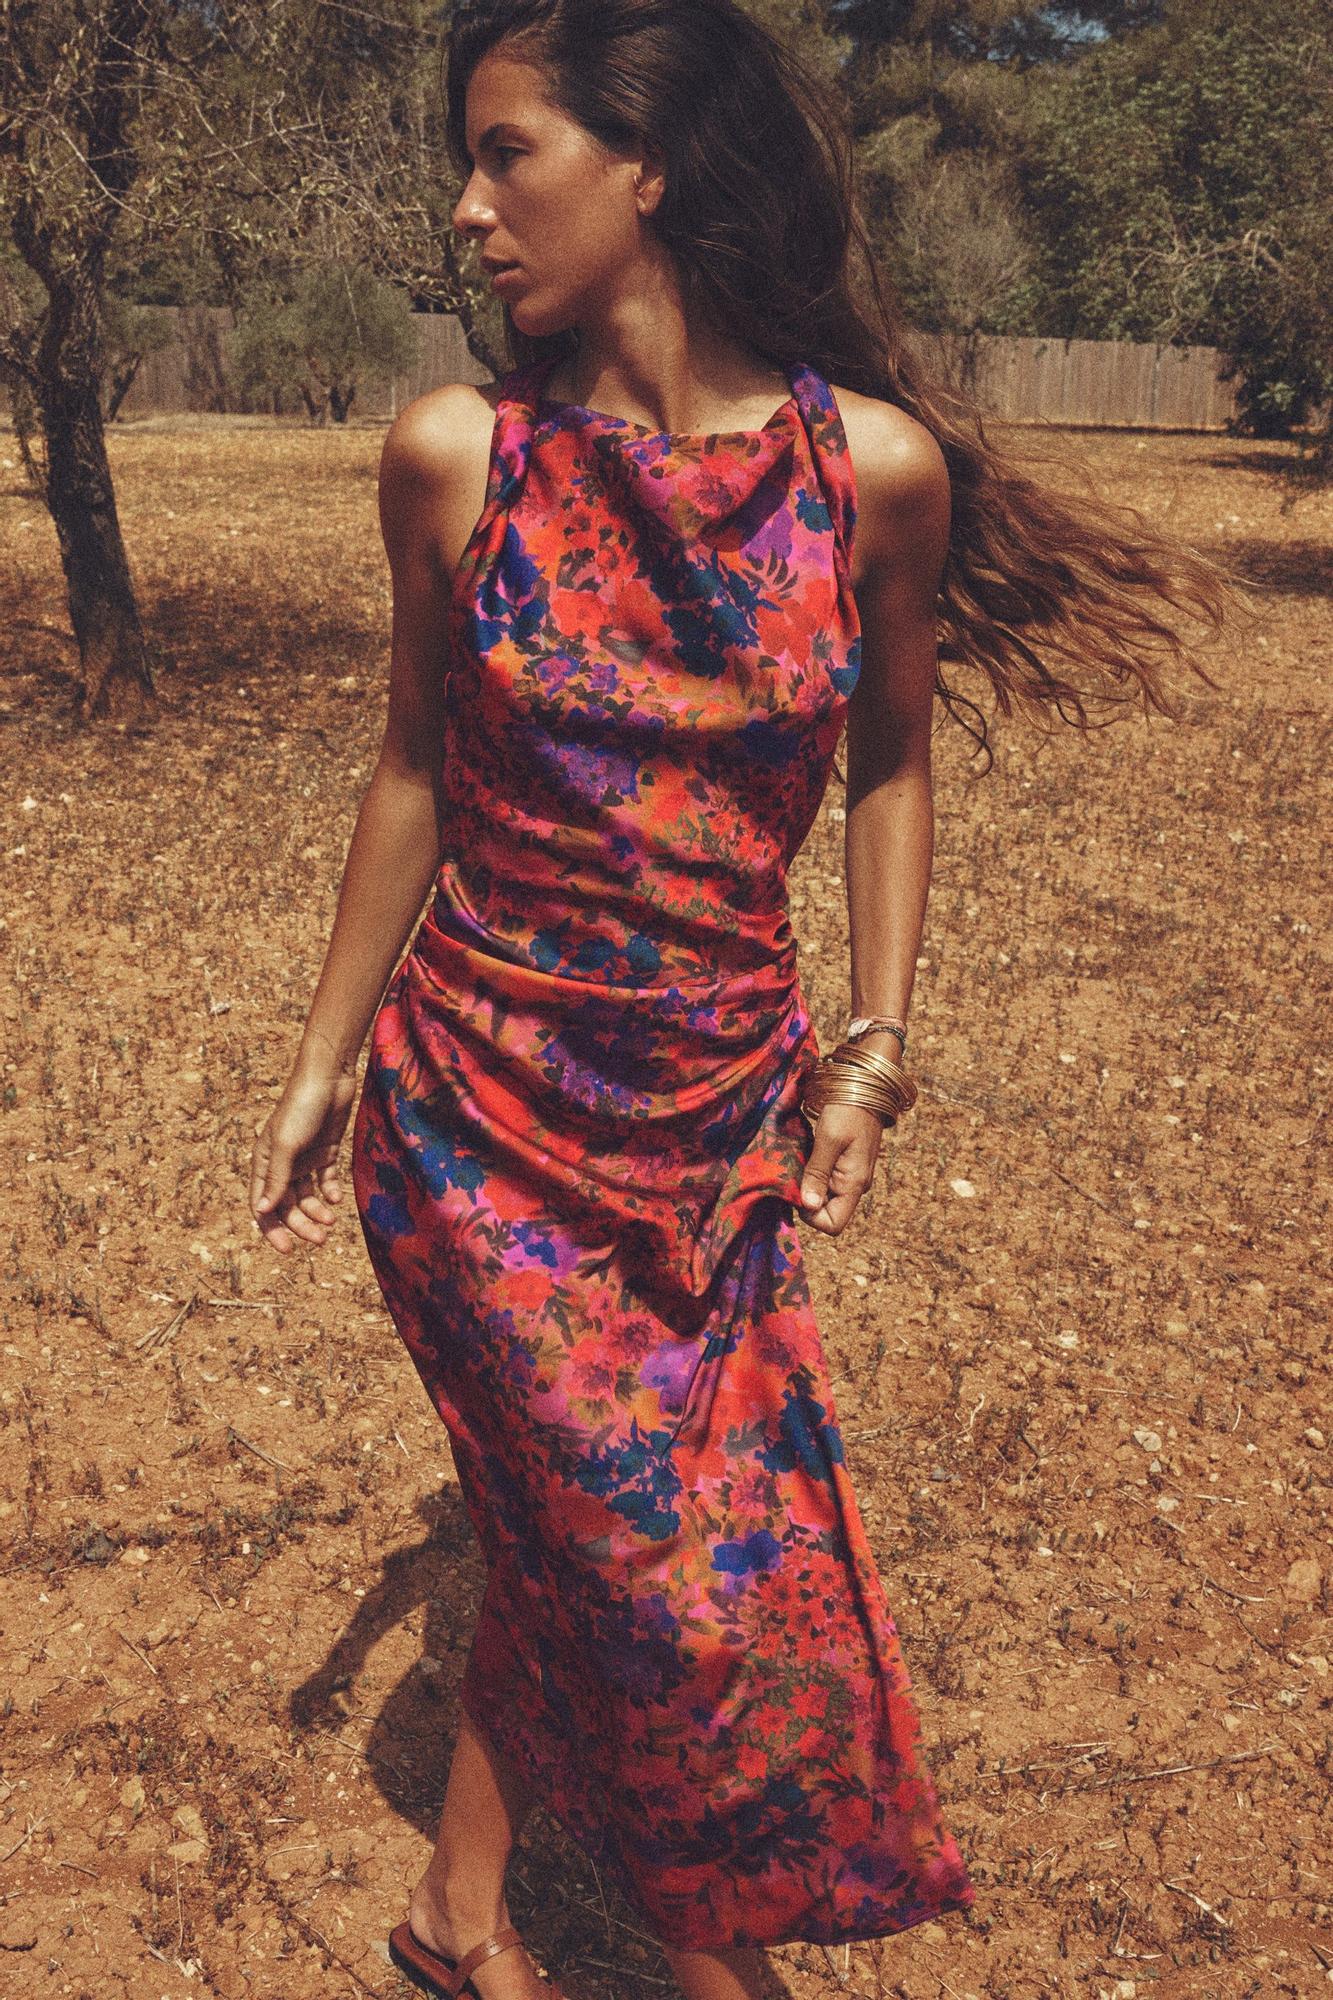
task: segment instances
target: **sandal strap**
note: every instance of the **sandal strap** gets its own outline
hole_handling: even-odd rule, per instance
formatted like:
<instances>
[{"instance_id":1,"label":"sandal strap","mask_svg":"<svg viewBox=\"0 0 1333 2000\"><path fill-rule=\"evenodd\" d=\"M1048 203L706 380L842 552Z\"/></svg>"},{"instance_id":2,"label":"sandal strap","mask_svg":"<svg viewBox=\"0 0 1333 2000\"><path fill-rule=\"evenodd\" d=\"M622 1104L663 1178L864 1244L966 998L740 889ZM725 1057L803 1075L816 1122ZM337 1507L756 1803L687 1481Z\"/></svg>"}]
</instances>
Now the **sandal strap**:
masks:
<instances>
[{"instance_id":1,"label":"sandal strap","mask_svg":"<svg viewBox=\"0 0 1333 2000\"><path fill-rule=\"evenodd\" d=\"M510 1925L499 1930L470 1949L463 1957L458 1960L451 1973L451 1993L456 1996L461 1994L472 1971L487 1959L521 1942L519 1930L514 1926Z\"/></svg>"}]
</instances>

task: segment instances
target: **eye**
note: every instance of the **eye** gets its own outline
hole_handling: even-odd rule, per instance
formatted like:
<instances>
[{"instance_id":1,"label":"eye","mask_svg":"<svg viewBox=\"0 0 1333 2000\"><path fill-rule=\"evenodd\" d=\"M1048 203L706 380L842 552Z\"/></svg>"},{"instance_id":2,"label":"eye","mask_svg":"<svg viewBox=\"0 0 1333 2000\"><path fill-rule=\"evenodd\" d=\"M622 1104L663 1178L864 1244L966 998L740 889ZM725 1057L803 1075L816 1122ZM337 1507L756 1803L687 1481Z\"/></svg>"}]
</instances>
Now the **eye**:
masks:
<instances>
[{"instance_id":1,"label":"eye","mask_svg":"<svg viewBox=\"0 0 1333 2000\"><path fill-rule=\"evenodd\" d=\"M520 156L523 150L517 146L499 144L493 149L496 157L501 158L506 155Z\"/></svg>"}]
</instances>

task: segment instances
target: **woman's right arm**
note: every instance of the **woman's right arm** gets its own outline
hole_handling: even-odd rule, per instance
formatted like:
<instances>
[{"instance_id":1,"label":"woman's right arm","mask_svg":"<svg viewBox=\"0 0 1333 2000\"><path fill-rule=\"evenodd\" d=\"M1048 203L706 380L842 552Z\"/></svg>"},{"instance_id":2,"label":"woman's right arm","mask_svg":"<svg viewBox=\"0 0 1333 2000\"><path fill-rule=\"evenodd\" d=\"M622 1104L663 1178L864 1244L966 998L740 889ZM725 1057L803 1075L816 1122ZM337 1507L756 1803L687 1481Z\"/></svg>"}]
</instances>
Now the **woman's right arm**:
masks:
<instances>
[{"instance_id":1,"label":"woman's right arm","mask_svg":"<svg viewBox=\"0 0 1333 2000\"><path fill-rule=\"evenodd\" d=\"M281 1099L257 1137L251 1173L251 1210L274 1248L287 1252L301 1240L322 1244L342 1193L336 1167L337 1152L355 1099L357 1055L440 865L443 843L441 791L449 597L453 571L483 506L491 417L475 387L450 385L413 401L391 425L382 449L379 477L379 518L392 578L392 634L387 717L376 766L363 796L348 850L331 937L292 1069Z\"/></svg>"}]
</instances>

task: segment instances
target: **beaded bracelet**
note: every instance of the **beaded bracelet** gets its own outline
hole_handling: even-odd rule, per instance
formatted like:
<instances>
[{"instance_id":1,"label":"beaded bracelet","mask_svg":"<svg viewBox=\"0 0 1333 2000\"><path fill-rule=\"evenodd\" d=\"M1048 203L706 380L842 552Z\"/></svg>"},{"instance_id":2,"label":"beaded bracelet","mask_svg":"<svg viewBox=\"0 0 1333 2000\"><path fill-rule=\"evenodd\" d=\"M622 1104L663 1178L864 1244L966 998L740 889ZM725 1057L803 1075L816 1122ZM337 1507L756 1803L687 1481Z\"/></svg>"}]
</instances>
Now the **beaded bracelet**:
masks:
<instances>
[{"instance_id":1,"label":"beaded bracelet","mask_svg":"<svg viewBox=\"0 0 1333 2000\"><path fill-rule=\"evenodd\" d=\"M905 1052L907 1037L906 1023L896 1017L857 1017L851 1021L844 1041L853 1041L862 1034L874 1029L882 1029L893 1033L900 1043L900 1052Z\"/></svg>"}]
</instances>

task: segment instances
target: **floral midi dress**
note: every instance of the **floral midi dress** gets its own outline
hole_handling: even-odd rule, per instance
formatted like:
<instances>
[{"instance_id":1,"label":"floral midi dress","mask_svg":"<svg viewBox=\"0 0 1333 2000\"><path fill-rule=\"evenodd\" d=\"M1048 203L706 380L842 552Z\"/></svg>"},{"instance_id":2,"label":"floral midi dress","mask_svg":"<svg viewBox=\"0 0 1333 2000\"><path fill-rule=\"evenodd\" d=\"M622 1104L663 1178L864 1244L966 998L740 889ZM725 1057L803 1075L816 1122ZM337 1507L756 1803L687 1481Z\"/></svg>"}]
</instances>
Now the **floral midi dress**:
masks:
<instances>
[{"instance_id":1,"label":"floral midi dress","mask_svg":"<svg viewBox=\"0 0 1333 2000\"><path fill-rule=\"evenodd\" d=\"M787 370L792 394L760 430L685 436L542 396L551 356L502 377L484 507L453 581L447 638L446 845L430 904L377 1012L353 1137L353 1187L368 1252L389 1310L445 1427L488 1579L460 1693L463 1706L664 1943L696 1949L879 1937L972 1903L974 1890L934 1795L907 1671L850 1482L794 1213L811 1138L799 1101L819 1052L797 975L785 876L818 811L858 670L860 629L848 571L856 485L830 386L805 364Z\"/></svg>"}]
</instances>

